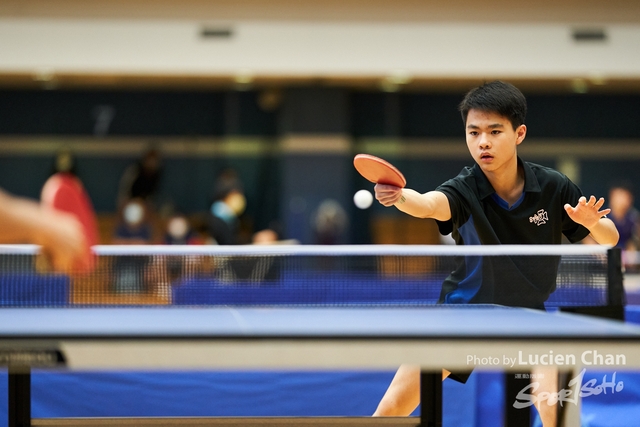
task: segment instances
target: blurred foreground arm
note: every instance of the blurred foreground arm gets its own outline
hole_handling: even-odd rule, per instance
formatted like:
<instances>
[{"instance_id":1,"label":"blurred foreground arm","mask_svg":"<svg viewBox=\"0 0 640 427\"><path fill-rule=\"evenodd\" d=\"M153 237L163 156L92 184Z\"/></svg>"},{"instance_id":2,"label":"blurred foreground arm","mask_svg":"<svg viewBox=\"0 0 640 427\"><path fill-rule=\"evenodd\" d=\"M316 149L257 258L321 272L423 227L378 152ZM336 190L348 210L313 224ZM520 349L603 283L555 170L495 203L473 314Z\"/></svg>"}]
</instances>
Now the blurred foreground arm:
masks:
<instances>
[{"instance_id":1,"label":"blurred foreground arm","mask_svg":"<svg viewBox=\"0 0 640 427\"><path fill-rule=\"evenodd\" d=\"M56 271L64 273L72 273L75 267L85 267L89 259L90 249L87 244L83 233L81 224L71 215L44 208L34 201L12 196L0 189L0 243L33 243L41 246L44 253L50 260L53 267Z\"/></svg>"}]
</instances>

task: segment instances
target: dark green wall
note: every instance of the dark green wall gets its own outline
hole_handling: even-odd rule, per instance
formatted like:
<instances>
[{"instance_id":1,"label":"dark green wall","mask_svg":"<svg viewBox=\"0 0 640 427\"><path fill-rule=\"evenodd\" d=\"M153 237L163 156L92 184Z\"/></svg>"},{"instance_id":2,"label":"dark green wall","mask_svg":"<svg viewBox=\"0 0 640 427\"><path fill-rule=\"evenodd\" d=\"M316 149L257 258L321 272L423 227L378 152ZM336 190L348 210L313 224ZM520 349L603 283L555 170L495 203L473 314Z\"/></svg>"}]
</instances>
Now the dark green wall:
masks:
<instances>
[{"instance_id":1,"label":"dark green wall","mask_svg":"<svg viewBox=\"0 0 640 427\"><path fill-rule=\"evenodd\" d=\"M444 144L464 144L462 123L457 107L463 93L389 93L317 86L289 88L275 93L276 102L266 108L261 102L262 91L78 90L0 90L0 141L11 139L80 137L97 147L114 138L130 137L151 142L156 138L205 138L220 140L246 136L260 140L262 145L275 147L281 137L312 135L341 136L356 142L368 138L395 138L409 145L425 139L445 139ZM230 166L237 170L246 188L249 201L248 209L258 228L266 227L276 218L290 225L298 221L291 234L309 244L312 238L302 229L308 226L309 216L318 202L332 194L344 205L356 224L366 223L370 215L393 213L376 205L369 211L356 211L349 199L355 190L368 187L350 166L352 152L318 156L313 161L296 155L273 155L267 150L254 155L186 156L165 156L161 196L180 210L188 212L206 211L214 179L221 170ZM579 153L581 139L602 141L604 151L608 140L640 142L640 95L568 94L548 95L526 94L529 102L528 139L563 139L574 142ZM123 170L138 157L130 152L102 157L85 153L77 154L78 173L89 191L99 212L114 211L118 182ZM14 151L0 156L0 186L16 194L38 197L41 186L52 170L53 152L31 153ZM584 192L604 195L611 181L624 178L636 183L636 197L640 201L640 165L633 158L581 161L581 186ZM410 186L426 192L457 173L470 162L466 159L398 158L392 159L407 176ZM302 193L308 194L309 208L304 218L294 218L287 210L288 199ZM354 226L351 232L352 240L365 243L367 238L362 226ZM541 163L556 167L552 158Z\"/></svg>"}]
</instances>

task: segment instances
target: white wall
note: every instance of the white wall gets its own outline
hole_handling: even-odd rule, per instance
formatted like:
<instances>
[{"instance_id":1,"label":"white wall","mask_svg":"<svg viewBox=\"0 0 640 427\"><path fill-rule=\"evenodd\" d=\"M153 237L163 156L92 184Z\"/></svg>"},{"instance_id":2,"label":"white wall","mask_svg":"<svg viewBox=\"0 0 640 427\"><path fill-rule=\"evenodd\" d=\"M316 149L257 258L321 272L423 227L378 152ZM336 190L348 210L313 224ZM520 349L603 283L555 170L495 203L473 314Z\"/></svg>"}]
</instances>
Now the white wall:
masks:
<instances>
[{"instance_id":1,"label":"white wall","mask_svg":"<svg viewBox=\"0 0 640 427\"><path fill-rule=\"evenodd\" d=\"M64 19L0 18L0 73L37 73L41 72L208 75L231 75L247 73L259 76L366 76L382 76L400 72L418 77L475 78L495 77L548 78L585 77L640 78L640 24L609 24L604 27L609 41L583 44L574 42L571 36L574 25L553 23L544 24L504 23L485 24L455 23L266 22L250 21L223 22L209 26L233 29L232 38L204 39L200 37L202 23L195 21Z\"/></svg>"}]
</instances>

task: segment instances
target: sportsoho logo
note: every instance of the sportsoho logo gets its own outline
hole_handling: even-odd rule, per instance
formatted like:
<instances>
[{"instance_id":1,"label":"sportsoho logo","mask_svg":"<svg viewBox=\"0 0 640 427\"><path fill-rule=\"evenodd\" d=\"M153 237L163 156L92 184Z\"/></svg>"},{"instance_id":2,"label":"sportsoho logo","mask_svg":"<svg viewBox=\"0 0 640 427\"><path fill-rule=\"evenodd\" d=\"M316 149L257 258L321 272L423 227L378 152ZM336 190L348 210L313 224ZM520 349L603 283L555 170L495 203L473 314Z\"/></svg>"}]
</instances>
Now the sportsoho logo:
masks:
<instances>
[{"instance_id":1,"label":"sportsoho logo","mask_svg":"<svg viewBox=\"0 0 640 427\"><path fill-rule=\"evenodd\" d=\"M548 216L547 212L543 209L540 209L536 214L529 218L530 223L534 223L538 226L545 224L548 220Z\"/></svg>"},{"instance_id":2,"label":"sportsoho logo","mask_svg":"<svg viewBox=\"0 0 640 427\"><path fill-rule=\"evenodd\" d=\"M551 406L559 402L562 407L564 403L569 403L578 404L578 397L583 397L596 396L602 394L613 394L621 392L624 388L624 382L616 380L617 372L614 372L610 381L607 381L607 374L604 375L600 384L595 378L591 379L583 384L583 380L586 370L584 367L578 375L568 382L568 388L564 388L556 392L546 390L536 393L540 386L540 382L532 382L521 390L517 395L513 404L513 408L520 409L534 405L539 402L546 400L548 405Z\"/></svg>"}]
</instances>

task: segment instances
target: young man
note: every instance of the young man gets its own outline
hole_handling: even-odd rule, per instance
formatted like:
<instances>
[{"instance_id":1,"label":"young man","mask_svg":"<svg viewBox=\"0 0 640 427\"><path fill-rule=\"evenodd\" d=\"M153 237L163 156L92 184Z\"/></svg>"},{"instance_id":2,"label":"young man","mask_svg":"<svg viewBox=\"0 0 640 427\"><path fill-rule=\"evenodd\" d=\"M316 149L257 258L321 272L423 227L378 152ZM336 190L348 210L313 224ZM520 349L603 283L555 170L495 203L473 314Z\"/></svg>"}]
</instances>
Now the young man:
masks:
<instances>
[{"instance_id":1,"label":"young man","mask_svg":"<svg viewBox=\"0 0 640 427\"><path fill-rule=\"evenodd\" d=\"M456 177L440 185L436 190L421 194L411 189L379 184L375 186L376 199L385 206L393 206L415 217L435 219L442 234L451 233L458 245L497 244L561 244L562 234L574 243L590 235L597 243L614 246L619 238L613 222L604 217L611 210L602 208L605 199L585 198L578 187L565 176L552 169L522 161L517 154L517 147L526 137L526 98L515 86L503 82L495 81L470 90L459 107L465 128L467 145L475 164L466 168ZM466 257L443 284L440 303L490 303L544 309L544 302L555 287L558 260L543 259L538 261L516 257L480 258ZM374 415L378 416L409 415L419 403L419 367L403 365L399 369ZM555 406L539 405L544 427L555 426ZM556 385L549 378L550 384L543 385L548 391ZM450 374L444 370L443 378Z\"/></svg>"}]
</instances>

